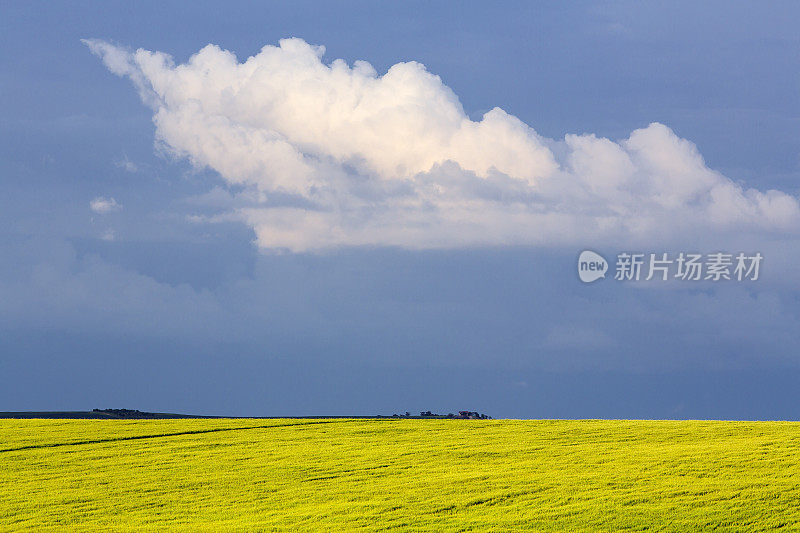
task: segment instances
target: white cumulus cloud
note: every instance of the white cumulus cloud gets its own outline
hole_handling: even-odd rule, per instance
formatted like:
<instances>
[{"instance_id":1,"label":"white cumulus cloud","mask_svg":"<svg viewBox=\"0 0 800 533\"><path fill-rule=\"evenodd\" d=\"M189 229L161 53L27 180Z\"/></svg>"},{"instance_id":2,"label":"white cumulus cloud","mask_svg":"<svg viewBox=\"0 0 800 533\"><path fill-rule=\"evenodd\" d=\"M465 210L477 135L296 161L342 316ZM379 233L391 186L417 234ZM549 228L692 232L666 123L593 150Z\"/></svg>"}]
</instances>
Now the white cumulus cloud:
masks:
<instances>
[{"instance_id":1,"label":"white cumulus cloud","mask_svg":"<svg viewBox=\"0 0 800 533\"><path fill-rule=\"evenodd\" d=\"M121 210L123 206L117 202L114 198L96 197L89 202L89 206L92 211L98 214L105 214L120 210Z\"/></svg>"},{"instance_id":2,"label":"white cumulus cloud","mask_svg":"<svg viewBox=\"0 0 800 533\"><path fill-rule=\"evenodd\" d=\"M636 130L620 142L590 135L568 135L562 140L545 139L524 122L496 107L474 122L466 114L454 92L417 62L398 63L380 76L368 62L323 61L324 47L287 38L240 63L234 54L210 44L179 66L168 55L141 49L133 51L99 40L84 41L114 74L131 78L144 102L153 109L157 141L168 150L198 166L213 168L229 184L245 190L246 199L229 213L254 227L260 246L301 251L351 245L381 245L432 248L480 245L576 243L613 238L639 239L702 232L797 232L800 225L798 199L782 192L747 189L706 166L695 146L658 122Z\"/></svg>"}]
</instances>

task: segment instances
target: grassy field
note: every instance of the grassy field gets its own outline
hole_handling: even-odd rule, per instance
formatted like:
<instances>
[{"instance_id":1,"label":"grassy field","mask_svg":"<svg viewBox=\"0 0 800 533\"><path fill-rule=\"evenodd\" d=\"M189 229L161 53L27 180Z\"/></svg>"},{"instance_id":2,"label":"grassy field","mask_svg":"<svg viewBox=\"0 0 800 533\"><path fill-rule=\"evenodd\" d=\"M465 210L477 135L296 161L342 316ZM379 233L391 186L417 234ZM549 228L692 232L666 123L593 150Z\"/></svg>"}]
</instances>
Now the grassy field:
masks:
<instances>
[{"instance_id":1,"label":"grassy field","mask_svg":"<svg viewBox=\"0 0 800 533\"><path fill-rule=\"evenodd\" d=\"M0 420L0 530L62 529L165 530L281 530L285 531L381 529L444 531L586 530L659 529L679 531L800 529L800 423L768 422L599 421L340 420L221 420L122 421L74 420Z\"/></svg>"}]
</instances>

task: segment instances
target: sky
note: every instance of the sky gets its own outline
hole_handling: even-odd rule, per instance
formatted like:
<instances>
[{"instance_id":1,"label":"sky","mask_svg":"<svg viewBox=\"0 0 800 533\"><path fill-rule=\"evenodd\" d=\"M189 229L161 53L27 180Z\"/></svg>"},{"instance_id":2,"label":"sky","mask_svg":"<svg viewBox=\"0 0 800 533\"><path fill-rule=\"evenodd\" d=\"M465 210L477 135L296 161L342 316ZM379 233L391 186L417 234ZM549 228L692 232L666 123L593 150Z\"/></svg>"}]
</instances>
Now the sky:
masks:
<instances>
[{"instance_id":1,"label":"sky","mask_svg":"<svg viewBox=\"0 0 800 533\"><path fill-rule=\"evenodd\" d=\"M0 411L117 408L234 416L357 415L475 410L500 418L672 418L799 419L800 360L800 41L796 3L696 2L475 3L329 3L0 2ZM762 255L758 279L704 280L616 280L616 264L623 253L678 257L680 253ZM584 284L578 274L578 256L592 249L608 262L606 277Z\"/></svg>"}]
</instances>

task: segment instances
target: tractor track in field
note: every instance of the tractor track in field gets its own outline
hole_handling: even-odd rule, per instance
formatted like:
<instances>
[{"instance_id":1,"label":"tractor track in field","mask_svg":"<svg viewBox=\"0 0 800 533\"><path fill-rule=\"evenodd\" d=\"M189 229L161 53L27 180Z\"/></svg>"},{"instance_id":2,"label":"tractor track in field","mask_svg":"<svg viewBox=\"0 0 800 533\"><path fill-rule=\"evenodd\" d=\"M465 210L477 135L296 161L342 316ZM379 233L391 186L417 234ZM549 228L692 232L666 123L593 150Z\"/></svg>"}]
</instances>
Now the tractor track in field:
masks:
<instances>
[{"instance_id":1,"label":"tractor track in field","mask_svg":"<svg viewBox=\"0 0 800 533\"><path fill-rule=\"evenodd\" d=\"M308 422L298 422L290 423L240 427L202 429L160 434L140 435L68 442L35 444L11 448L0 449L0 453L12 452L29 450L87 445L126 441L154 439L170 437L192 435L232 431L239 431L300 426L308 426L324 424L337 424L349 422L363 422L363 419L346 419L344 420L327 420Z\"/></svg>"}]
</instances>

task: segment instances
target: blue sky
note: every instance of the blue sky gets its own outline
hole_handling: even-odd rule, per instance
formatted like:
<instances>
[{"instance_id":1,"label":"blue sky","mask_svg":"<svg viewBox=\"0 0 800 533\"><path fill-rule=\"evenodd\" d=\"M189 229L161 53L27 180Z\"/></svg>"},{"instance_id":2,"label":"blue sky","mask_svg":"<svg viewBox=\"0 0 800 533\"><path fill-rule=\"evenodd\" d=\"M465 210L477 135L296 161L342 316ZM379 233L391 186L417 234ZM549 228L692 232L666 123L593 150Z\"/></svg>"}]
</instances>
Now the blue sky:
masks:
<instances>
[{"instance_id":1,"label":"blue sky","mask_svg":"<svg viewBox=\"0 0 800 533\"><path fill-rule=\"evenodd\" d=\"M18 2L0 8L0 410L116 408L237 415L388 414L392 412L478 410L500 417L796 418L800 311L798 224L787 206L800 194L800 87L796 5L743 3L511 3L494 9L478 4L295 3L285 4L82 3L69 6ZM340 139L312 137L312 120L274 125L251 107L260 132L274 127L314 165L309 189L276 186L299 178L293 168L273 178L274 160L253 159L255 178L209 150L204 127L180 126L181 108L164 104L166 120L159 124L131 81L108 70L109 47L97 57L81 40L106 43L138 69L129 53L139 48L171 55L179 65L210 43L234 53L240 62L289 36L326 49L319 63L369 61L379 79L396 63L417 61L428 69L406 71L400 89L421 87L444 102L421 108L420 117L445 117L455 97L469 123L486 126L478 149L448 152L451 161L400 180L406 186L461 187L450 197L420 195L445 222L431 223L426 210L394 201L408 196L381 188L396 161L412 166L440 148L373 149L362 125L343 118ZM609 256L633 246L644 252L741 250L765 254L761 279L747 283L627 284L608 279L584 286L575 274L575 259L587 247ZM680 180L636 160L628 197L601 188L591 203L576 191L619 175L618 168L564 140L569 133L610 139L608 153L637 153L646 162L667 153ZM728 204L698 208L687 181L710 180L728 190L778 191L783 203L741 204L753 214L739 225L719 225L718 215L733 216ZM480 195L516 195L529 179L551 218L524 217L508 222L514 205ZM517 119L534 130L510 157L492 143ZM295 213L357 212L359 216L301 225ZM284 49L272 48L287 70L270 71L269 79L304 75ZM404 116L376 123L383 139L410 127ZM621 208L609 231L598 230L595 211ZM656 197L666 199L652 220L638 208ZM540 153L552 154L562 173L550 179ZM299 206L281 219L270 218L276 207ZM187 95L188 85L172 81L169 94ZM491 123L483 116L497 106L507 113ZM485 217L463 215L474 200ZM682 139L693 143L704 162L698 163ZM578 154L588 157L588 172L574 163ZM231 75L217 69L215 80L229 84ZM423 233L402 231L421 219ZM337 190L329 176L351 180ZM196 96L206 110L214 94ZM313 196L326 186L335 192L329 197ZM445 128L434 120L423 132ZM188 118L209 121L206 111ZM292 230L274 237L278 225ZM318 200L319 212L303 207Z\"/></svg>"}]
</instances>

